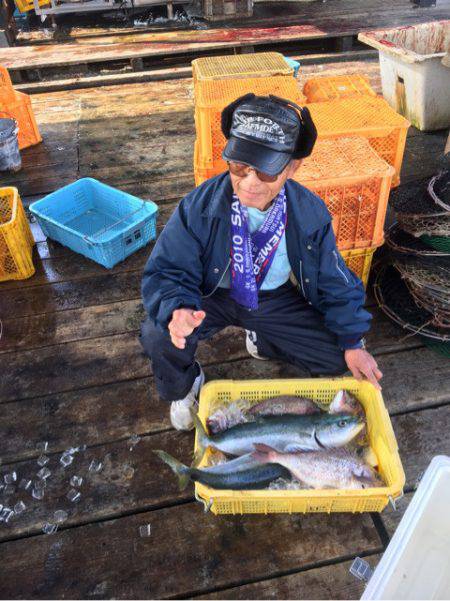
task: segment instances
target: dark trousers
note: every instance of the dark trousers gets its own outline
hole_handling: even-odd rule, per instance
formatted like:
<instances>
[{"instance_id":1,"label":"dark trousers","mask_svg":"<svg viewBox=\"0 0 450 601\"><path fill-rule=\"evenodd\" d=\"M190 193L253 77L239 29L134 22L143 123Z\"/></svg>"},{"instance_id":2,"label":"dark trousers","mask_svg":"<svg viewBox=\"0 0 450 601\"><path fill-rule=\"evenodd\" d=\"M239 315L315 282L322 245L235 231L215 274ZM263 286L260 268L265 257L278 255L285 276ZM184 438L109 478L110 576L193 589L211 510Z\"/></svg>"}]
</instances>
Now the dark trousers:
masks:
<instances>
[{"instance_id":1,"label":"dark trousers","mask_svg":"<svg viewBox=\"0 0 450 601\"><path fill-rule=\"evenodd\" d=\"M206 317L202 324L186 340L186 347L181 350L172 345L168 331L161 331L148 319L142 323L140 340L145 351L151 360L157 390L163 400L172 401L184 398L190 390L198 371L195 361L195 357L198 341L210 338L227 326L237 326L256 332L258 353L263 356L287 362L303 369L310 376L326 375L333 376L342 374L347 370L343 352L338 346L336 336L325 327L323 316L306 302L289 282L278 289L259 293L259 308L253 312L245 309L230 298L228 289L218 289L211 297L203 299L202 308L206 313Z\"/></svg>"}]
</instances>

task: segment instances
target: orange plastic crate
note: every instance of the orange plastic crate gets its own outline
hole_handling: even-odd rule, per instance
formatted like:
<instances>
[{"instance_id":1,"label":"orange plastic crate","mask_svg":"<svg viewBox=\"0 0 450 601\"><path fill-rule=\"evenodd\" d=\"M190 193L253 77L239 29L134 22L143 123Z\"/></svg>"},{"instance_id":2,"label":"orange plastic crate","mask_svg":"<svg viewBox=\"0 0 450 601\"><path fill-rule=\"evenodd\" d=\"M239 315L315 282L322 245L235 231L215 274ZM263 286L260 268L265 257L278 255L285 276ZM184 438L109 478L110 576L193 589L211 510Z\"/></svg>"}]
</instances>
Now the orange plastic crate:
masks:
<instances>
[{"instance_id":1,"label":"orange plastic crate","mask_svg":"<svg viewBox=\"0 0 450 601\"><path fill-rule=\"evenodd\" d=\"M359 75L341 75L332 77L316 77L308 79L303 88L303 94L305 95L307 102L319 102L331 100L338 98L344 98L361 95L377 96L375 92L370 85L366 77Z\"/></svg>"},{"instance_id":2,"label":"orange plastic crate","mask_svg":"<svg viewBox=\"0 0 450 601\"><path fill-rule=\"evenodd\" d=\"M308 105L310 111L317 128L320 139L359 136L365 137L378 154L382 158L395 169L392 185L396 187L400 182L400 173L403 157L407 132L410 124L406 119L395 112L383 98L366 96L361 96L322 102L312 103Z\"/></svg>"},{"instance_id":3,"label":"orange plastic crate","mask_svg":"<svg viewBox=\"0 0 450 601\"><path fill-rule=\"evenodd\" d=\"M311 156L304 160L293 179L313 191L324 200L333 218L333 226L339 250L346 250L380 245L383 241L385 216L394 169L378 156L365 138L355 137L351 138L325 139L317 142Z\"/></svg>"},{"instance_id":4,"label":"orange plastic crate","mask_svg":"<svg viewBox=\"0 0 450 601\"><path fill-rule=\"evenodd\" d=\"M18 140L20 149L34 145L42 141L36 122L32 108L30 97L22 92L14 92L13 97L8 100L8 96L0 91L0 117L7 117L15 119L18 123L19 129Z\"/></svg>"},{"instance_id":5,"label":"orange plastic crate","mask_svg":"<svg viewBox=\"0 0 450 601\"><path fill-rule=\"evenodd\" d=\"M13 86L10 78L9 73L7 68L0 65L0 92L1 96L5 99L5 102L10 101L8 102L14 101L14 96L15 94Z\"/></svg>"},{"instance_id":6,"label":"orange plastic crate","mask_svg":"<svg viewBox=\"0 0 450 601\"><path fill-rule=\"evenodd\" d=\"M33 275L35 271L32 260L32 249L34 241L17 188L13 187L4 187L0 189L0 281L26 279Z\"/></svg>"},{"instance_id":7,"label":"orange plastic crate","mask_svg":"<svg viewBox=\"0 0 450 601\"><path fill-rule=\"evenodd\" d=\"M212 80L220 80L234 78L263 77L280 76L293 76L293 68L288 65L282 54L275 52L260 52L258 53L204 57L196 59L192 61L192 69L194 85L201 81Z\"/></svg>"},{"instance_id":8,"label":"orange plastic crate","mask_svg":"<svg viewBox=\"0 0 450 601\"><path fill-rule=\"evenodd\" d=\"M304 98L299 89L297 81L292 77L277 76L254 78L198 81L196 88L195 121L198 145L197 162L197 167L220 172L228 168L222 158L222 152L226 144L226 140L221 131L221 113L224 107L240 96L252 92L258 95L266 95L271 94L288 99L300 105L304 104Z\"/></svg>"}]
</instances>

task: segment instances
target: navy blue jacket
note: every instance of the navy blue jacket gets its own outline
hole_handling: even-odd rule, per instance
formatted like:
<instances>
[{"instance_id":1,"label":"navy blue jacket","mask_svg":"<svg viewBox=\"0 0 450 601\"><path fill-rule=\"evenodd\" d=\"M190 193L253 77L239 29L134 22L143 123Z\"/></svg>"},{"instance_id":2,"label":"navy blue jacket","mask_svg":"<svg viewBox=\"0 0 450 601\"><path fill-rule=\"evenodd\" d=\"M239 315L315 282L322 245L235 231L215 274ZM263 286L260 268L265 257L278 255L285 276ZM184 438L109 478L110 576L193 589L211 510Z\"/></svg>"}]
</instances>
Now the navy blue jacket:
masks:
<instances>
[{"instance_id":1,"label":"navy blue jacket","mask_svg":"<svg viewBox=\"0 0 450 601\"><path fill-rule=\"evenodd\" d=\"M230 264L231 234L231 211L232 187L228 172L206 181L182 199L160 235L145 267L142 285L143 303L150 318L159 327L166 328L175 309L183 307L201 308L201 298L213 294ZM324 315L326 326L338 336L338 342L341 348L354 348L370 326L371 315L364 309L365 293L362 281L349 270L337 249L330 215L325 204L318 196L292 180L286 180L287 212L286 242L289 262L300 292L308 302Z\"/></svg>"}]
</instances>

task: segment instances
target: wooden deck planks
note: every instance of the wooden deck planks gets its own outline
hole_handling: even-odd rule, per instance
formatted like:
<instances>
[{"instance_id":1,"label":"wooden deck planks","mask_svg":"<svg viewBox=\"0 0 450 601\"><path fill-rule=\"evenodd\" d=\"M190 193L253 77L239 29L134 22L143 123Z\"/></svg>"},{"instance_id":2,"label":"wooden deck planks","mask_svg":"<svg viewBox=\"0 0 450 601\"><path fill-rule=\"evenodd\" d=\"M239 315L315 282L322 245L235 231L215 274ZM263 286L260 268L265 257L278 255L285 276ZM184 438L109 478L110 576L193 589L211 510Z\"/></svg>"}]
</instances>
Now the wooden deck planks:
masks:
<instances>
[{"instance_id":1,"label":"wooden deck planks","mask_svg":"<svg viewBox=\"0 0 450 601\"><path fill-rule=\"evenodd\" d=\"M1 548L7 557L14 557L14 563L7 562L3 569L1 589L3 595L10 597L90 598L99 595L103 598L165 598L177 595L185 598L195 594L235 585L250 580L258 580L311 566L319 560L334 560L362 553L375 553L381 551L381 544L369 515L329 515L227 516L204 515L198 504L186 504L64 530L52 536L32 538L4 543ZM151 523L151 537L144 539L139 538L138 527L147 523Z\"/></svg>"},{"instance_id":2,"label":"wooden deck planks","mask_svg":"<svg viewBox=\"0 0 450 601\"><path fill-rule=\"evenodd\" d=\"M2 473L11 468L31 474L36 467L36 442L49 439L56 484L41 504L33 501L28 514L0 534L4 538L26 537L2 543L1 550L13 559L0 583L1 596L86 597L208 596L220 598L275 598L304 594L307 598L358 598L359 592L348 578L345 560L357 554L377 554L383 547L369 516L322 516L220 517L206 516L192 503L176 506L192 498L192 488L182 495L177 492L174 477L166 467L156 465L150 451L158 445L181 457L191 449L191 436L169 432L167 407L157 400L150 368L135 336L141 313L139 288L142 267L149 250L114 271L106 271L60 247L45 242L37 226L33 227L38 242L37 276L18 285L1 285L0 314L15 314L5 320L6 344L2 357L10 367L1 382L0 398L4 401L0 437L4 441ZM434 454L450 451L442 432L448 431L448 361L425 348L414 337L402 342L402 330L377 313L376 326L369 340L384 374L383 393L394 424L410 488ZM130 129L140 149L139 132L151 132L151 119L156 111L155 125L163 140L172 137L171 114L188 149L190 101L179 82L170 82L163 88L172 105L162 111L157 108L156 83L80 91L74 94L82 108L75 120L82 136L76 144L85 167L101 152L97 139L114 142L107 116L111 105L118 134ZM60 504L66 483L58 467L58 454L70 445L88 444L80 466L85 470L88 457L107 457L106 467L86 489L83 501L72 510L67 529L52 537L31 536ZM242 335L229 331L202 345L199 354L208 378L259 378L295 376L294 368L273 362L263 363L247 358ZM120 151L124 163L108 171L111 153L99 158L103 176L117 178L118 186L145 198L145 191L159 196L164 224L176 201L193 186L189 155L185 157L186 175L165 180L162 170L125 172L126 157L131 145ZM415 179L432 165L441 134L430 137L415 133L408 140L406 162L411 148L410 178ZM65 121L57 103L63 102L70 111L72 92L39 95L39 114L50 124L44 109L47 100L65 129L59 140L70 140L74 121ZM61 185L69 171L59 167L54 144L47 160L57 166L46 191ZM37 172L32 180L31 158L20 185L31 195L39 194ZM151 521L153 536L147 541L138 537L137 526ZM126 440L133 432L145 436L131 453ZM36 147L28 150L42 161L41 172L45 172L46 155ZM137 116L127 117L125 107L135 99ZM47 135L51 146L57 125ZM249 554L249 549L264 549L257 556ZM134 466L137 471L131 476L126 467ZM168 503L175 506L147 511ZM220 564L211 564L210 557L216 556ZM280 534L286 546L277 545ZM170 145L169 158L177 155ZM139 101L148 91L149 101Z\"/></svg>"},{"instance_id":3,"label":"wooden deck planks","mask_svg":"<svg viewBox=\"0 0 450 601\"><path fill-rule=\"evenodd\" d=\"M314 568L273 579L267 579L257 582L194 597L201 599L287 599L310 600L335 599L336 600L359 599L365 588L365 583L353 576L349 571L352 561L343 561L343 562L322 567ZM364 558L374 568L381 556L377 553Z\"/></svg>"}]
</instances>

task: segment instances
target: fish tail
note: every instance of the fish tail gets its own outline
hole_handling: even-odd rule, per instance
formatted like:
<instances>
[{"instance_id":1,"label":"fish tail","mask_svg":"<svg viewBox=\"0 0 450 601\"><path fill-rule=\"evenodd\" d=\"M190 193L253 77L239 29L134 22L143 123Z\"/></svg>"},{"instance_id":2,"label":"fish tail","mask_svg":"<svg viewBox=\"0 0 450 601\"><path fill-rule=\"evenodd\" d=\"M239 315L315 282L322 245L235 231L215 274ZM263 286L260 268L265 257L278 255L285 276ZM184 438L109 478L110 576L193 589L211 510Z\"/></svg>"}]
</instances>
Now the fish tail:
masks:
<instances>
[{"instance_id":1,"label":"fish tail","mask_svg":"<svg viewBox=\"0 0 450 601\"><path fill-rule=\"evenodd\" d=\"M154 450L154 452L161 460L167 464L178 477L179 485L180 490L184 490L186 487L190 479L191 469L170 455L164 451L160 450Z\"/></svg>"},{"instance_id":2,"label":"fish tail","mask_svg":"<svg viewBox=\"0 0 450 601\"><path fill-rule=\"evenodd\" d=\"M202 423L197 414L194 410L191 410L191 413L197 435L197 448L194 454L193 466L198 466L202 458L207 447L210 446L210 440L208 435Z\"/></svg>"}]
</instances>

